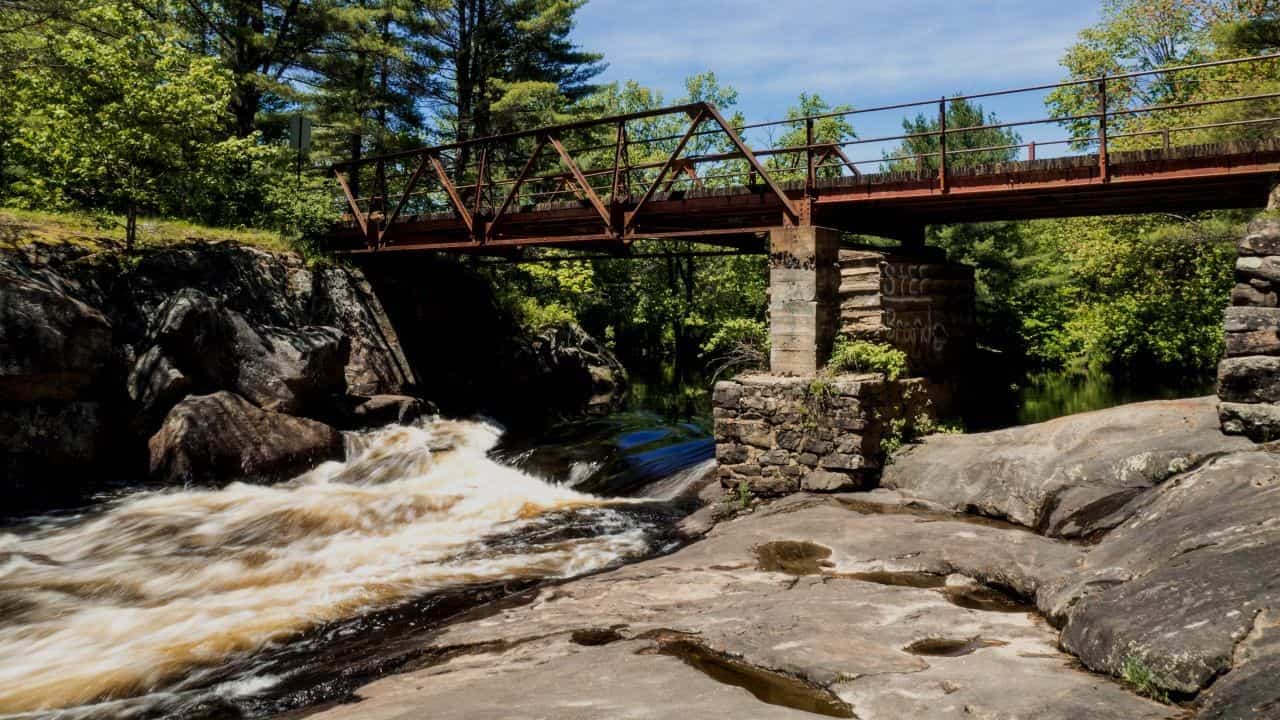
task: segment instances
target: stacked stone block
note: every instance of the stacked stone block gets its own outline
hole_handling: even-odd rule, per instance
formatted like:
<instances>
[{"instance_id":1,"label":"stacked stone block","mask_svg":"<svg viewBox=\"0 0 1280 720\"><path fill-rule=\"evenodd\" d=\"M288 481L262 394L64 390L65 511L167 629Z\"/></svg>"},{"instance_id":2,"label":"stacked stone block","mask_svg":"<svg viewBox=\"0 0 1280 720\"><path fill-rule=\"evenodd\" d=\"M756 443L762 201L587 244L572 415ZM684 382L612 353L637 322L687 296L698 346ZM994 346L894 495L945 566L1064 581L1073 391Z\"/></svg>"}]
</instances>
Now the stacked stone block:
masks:
<instances>
[{"instance_id":1,"label":"stacked stone block","mask_svg":"<svg viewBox=\"0 0 1280 720\"><path fill-rule=\"evenodd\" d=\"M733 488L744 482L757 495L779 495L803 490L828 491L859 489L873 484L881 465L881 441L894 418L914 418L929 411L931 404L929 385L922 379L888 381L881 375L843 375L820 379L753 374L717 383L713 393L713 409L719 477L723 487Z\"/></svg>"},{"instance_id":2,"label":"stacked stone block","mask_svg":"<svg viewBox=\"0 0 1280 720\"><path fill-rule=\"evenodd\" d=\"M1250 224L1245 236L1237 245L1236 283L1231 296L1232 305L1226 309L1224 320L1226 358L1219 364L1218 377L1219 413L1224 433L1243 434L1259 442L1280 438L1280 278L1280 212L1273 208Z\"/></svg>"},{"instance_id":3,"label":"stacked stone block","mask_svg":"<svg viewBox=\"0 0 1280 720\"><path fill-rule=\"evenodd\" d=\"M919 248L913 254L867 249L840 251L840 320L842 333L855 338L887 342L906 352L913 372L925 375L953 375L965 368L974 346L975 281L973 267L947 261L944 253L935 248Z\"/></svg>"}]
</instances>

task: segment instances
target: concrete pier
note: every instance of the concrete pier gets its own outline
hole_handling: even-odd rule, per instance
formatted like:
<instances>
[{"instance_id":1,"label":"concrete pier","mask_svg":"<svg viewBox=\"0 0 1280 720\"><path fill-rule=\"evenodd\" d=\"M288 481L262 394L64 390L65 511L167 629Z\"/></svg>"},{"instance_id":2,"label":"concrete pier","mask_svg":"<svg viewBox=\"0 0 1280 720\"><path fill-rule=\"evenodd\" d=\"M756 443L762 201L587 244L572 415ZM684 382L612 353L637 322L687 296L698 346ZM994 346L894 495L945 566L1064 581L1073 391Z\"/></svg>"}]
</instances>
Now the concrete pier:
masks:
<instances>
[{"instance_id":1,"label":"concrete pier","mask_svg":"<svg viewBox=\"0 0 1280 720\"><path fill-rule=\"evenodd\" d=\"M769 235L771 373L779 375L812 376L827 362L839 325L839 296L840 274L838 260L840 232L830 228L811 226L774 228Z\"/></svg>"}]
</instances>

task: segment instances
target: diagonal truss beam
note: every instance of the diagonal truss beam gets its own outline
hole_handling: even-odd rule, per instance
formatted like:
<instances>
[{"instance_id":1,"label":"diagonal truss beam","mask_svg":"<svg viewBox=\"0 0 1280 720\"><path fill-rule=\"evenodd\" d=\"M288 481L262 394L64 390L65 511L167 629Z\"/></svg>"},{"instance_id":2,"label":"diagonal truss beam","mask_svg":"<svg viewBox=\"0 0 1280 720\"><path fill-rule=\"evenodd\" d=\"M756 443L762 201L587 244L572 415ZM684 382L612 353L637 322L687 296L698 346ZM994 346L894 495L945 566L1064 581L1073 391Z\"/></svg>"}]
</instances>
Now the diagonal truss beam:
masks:
<instances>
[{"instance_id":1,"label":"diagonal truss beam","mask_svg":"<svg viewBox=\"0 0 1280 720\"><path fill-rule=\"evenodd\" d=\"M349 206L364 236L368 238L368 230L367 221L351 191L347 181L341 171L335 170L335 176L343 192Z\"/></svg>"},{"instance_id":2,"label":"diagonal truss beam","mask_svg":"<svg viewBox=\"0 0 1280 720\"><path fill-rule=\"evenodd\" d=\"M384 243L384 239L391 226L401 214L426 168L428 163L429 152L421 161L413 173L392 214L386 218L377 231L377 241L380 246Z\"/></svg>"},{"instance_id":3,"label":"diagonal truss beam","mask_svg":"<svg viewBox=\"0 0 1280 720\"><path fill-rule=\"evenodd\" d=\"M676 147L666 161L653 181L638 202L634 209L626 213L625 222L623 228L624 233L632 229L640 212L653 195L675 163L689 141L704 121L708 119L708 106L703 104L693 115L691 124L679 141Z\"/></svg>"},{"instance_id":4,"label":"diagonal truss beam","mask_svg":"<svg viewBox=\"0 0 1280 720\"><path fill-rule=\"evenodd\" d=\"M441 184L445 190L455 210L459 215L469 231L474 231L473 217L469 212L455 186L448 176L438 154L434 152L428 154L428 160L432 166Z\"/></svg>"},{"instance_id":5,"label":"diagonal truss beam","mask_svg":"<svg viewBox=\"0 0 1280 720\"><path fill-rule=\"evenodd\" d=\"M492 239L498 226L518 194L521 187L548 143L546 136L539 136L534 150L514 182L511 189L505 197L503 202L494 215L493 219L487 223L485 237Z\"/></svg>"},{"instance_id":6,"label":"diagonal truss beam","mask_svg":"<svg viewBox=\"0 0 1280 720\"><path fill-rule=\"evenodd\" d=\"M714 106L705 103L703 111L715 121L746 160L751 167L775 194L793 220L799 218L799 213L784 191L764 168L754 154L746 145L737 133Z\"/></svg>"},{"instance_id":7,"label":"diagonal truss beam","mask_svg":"<svg viewBox=\"0 0 1280 720\"><path fill-rule=\"evenodd\" d=\"M612 229L610 213L589 183L579 167L569 154L559 139L554 135L550 135L549 140L572 175L581 192L601 216L606 226Z\"/></svg>"}]
</instances>

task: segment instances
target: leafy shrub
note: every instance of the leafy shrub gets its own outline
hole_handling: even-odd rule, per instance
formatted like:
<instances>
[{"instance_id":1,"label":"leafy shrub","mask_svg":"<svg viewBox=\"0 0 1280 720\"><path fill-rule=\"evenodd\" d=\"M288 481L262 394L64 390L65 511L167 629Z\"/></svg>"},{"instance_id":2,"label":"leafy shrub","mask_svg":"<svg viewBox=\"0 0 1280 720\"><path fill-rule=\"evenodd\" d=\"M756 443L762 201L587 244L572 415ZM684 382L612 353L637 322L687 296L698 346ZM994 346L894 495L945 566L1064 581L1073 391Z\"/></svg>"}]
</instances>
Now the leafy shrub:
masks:
<instances>
[{"instance_id":1,"label":"leafy shrub","mask_svg":"<svg viewBox=\"0 0 1280 720\"><path fill-rule=\"evenodd\" d=\"M770 349L770 342L767 324L759 319L738 317L729 319L721 323L717 330L702 346L703 354L710 358L710 366L714 368L714 377L729 376L745 370L767 368Z\"/></svg>"},{"instance_id":2,"label":"leafy shrub","mask_svg":"<svg viewBox=\"0 0 1280 720\"><path fill-rule=\"evenodd\" d=\"M837 338L827 368L832 372L871 372L884 374L888 380L896 380L908 371L907 358L905 353L887 344L862 340L854 340L844 337Z\"/></svg>"}]
</instances>

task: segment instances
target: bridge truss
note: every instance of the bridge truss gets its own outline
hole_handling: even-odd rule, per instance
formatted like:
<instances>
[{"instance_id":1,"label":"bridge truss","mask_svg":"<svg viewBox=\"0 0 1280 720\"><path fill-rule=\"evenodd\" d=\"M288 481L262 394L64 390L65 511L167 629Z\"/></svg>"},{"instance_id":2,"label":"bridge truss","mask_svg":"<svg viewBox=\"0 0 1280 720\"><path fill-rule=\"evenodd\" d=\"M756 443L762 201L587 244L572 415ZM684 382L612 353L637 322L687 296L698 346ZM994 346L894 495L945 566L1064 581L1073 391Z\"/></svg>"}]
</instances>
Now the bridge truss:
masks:
<instances>
[{"instance_id":1,"label":"bridge truss","mask_svg":"<svg viewBox=\"0 0 1280 720\"><path fill-rule=\"evenodd\" d=\"M696 103L547 127L339 163L331 167L346 214L329 239L338 252L363 253L408 250L507 255L524 246L574 247L623 255L637 239L687 239L742 248L759 242L760 234L779 225L819 225L916 241L927 224L1136 212L1175 211L1259 206L1280 173L1280 92L1252 92L1239 86L1209 99L1133 107L1108 101L1109 92L1146 82L1172 82L1192 74L1260 64L1280 78L1280 54L875 107L736 126L708 103ZM1092 113L947 128L951 103L1060 89L1083 94L1097 105ZM835 142L819 142L816 129L824 119L935 108L937 130ZM1049 141L970 148L961 140L966 134L1046 124L1088 126L1091 134ZM913 155L851 159L857 148L924 138L937 149ZM801 138L783 146L752 149L743 134L776 130ZM1117 132L1112 127L1133 116L1157 117L1156 128ZM1198 110L1217 106L1233 109L1228 120L1187 122ZM1002 153L1019 159L985 164L965 161ZM1078 154L1037 158L1053 145Z\"/></svg>"}]
</instances>

